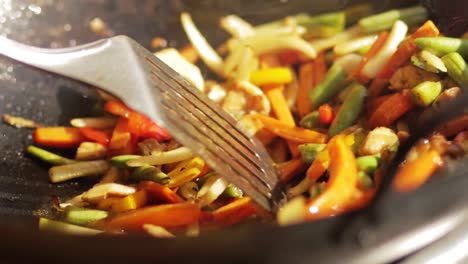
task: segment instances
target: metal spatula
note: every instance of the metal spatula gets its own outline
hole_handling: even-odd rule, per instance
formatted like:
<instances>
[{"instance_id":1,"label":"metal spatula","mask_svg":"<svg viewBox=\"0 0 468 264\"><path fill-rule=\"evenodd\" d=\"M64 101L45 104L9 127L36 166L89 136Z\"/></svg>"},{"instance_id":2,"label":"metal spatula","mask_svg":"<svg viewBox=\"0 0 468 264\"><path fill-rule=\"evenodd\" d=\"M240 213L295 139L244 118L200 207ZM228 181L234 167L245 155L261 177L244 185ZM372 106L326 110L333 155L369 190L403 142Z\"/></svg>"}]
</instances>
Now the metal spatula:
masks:
<instances>
[{"instance_id":1,"label":"metal spatula","mask_svg":"<svg viewBox=\"0 0 468 264\"><path fill-rule=\"evenodd\" d=\"M219 107L212 102L191 84L147 50L127 36L117 36L85 45L62 49L40 49L15 42L0 36L0 53L15 60L92 85L112 94L119 98L130 107L145 114L170 132L177 141L188 147L207 162L210 166L240 188L262 207L270 211L275 210L280 194L277 175L270 158L262 144L244 134L236 125L236 121Z\"/></svg>"}]
</instances>

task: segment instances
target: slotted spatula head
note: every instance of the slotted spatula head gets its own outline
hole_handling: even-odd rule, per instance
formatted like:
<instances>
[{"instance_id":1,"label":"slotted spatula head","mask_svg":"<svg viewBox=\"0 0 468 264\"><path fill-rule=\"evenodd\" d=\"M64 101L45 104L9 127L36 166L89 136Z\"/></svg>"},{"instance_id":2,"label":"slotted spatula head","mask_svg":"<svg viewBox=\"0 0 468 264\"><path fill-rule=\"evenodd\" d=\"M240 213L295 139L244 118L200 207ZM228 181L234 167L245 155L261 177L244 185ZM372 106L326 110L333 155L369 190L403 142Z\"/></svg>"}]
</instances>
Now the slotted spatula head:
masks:
<instances>
[{"instance_id":1,"label":"slotted spatula head","mask_svg":"<svg viewBox=\"0 0 468 264\"><path fill-rule=\"evenodd\" d=\"M177 73L132 39L125 36L118 36L81 46L64 49L41 49L28 46L0 37L0 53L6 56L33 66L90 84L114 95L132 108L147 115L161 126L167 129L177 141L186 146L203 159L215 170L241 189L262 207L269 211L276 210L278 203L284 196L278 184L278 178L271 159L261 143L242 132L234 119Z\"/></svg>"}]
</instances>

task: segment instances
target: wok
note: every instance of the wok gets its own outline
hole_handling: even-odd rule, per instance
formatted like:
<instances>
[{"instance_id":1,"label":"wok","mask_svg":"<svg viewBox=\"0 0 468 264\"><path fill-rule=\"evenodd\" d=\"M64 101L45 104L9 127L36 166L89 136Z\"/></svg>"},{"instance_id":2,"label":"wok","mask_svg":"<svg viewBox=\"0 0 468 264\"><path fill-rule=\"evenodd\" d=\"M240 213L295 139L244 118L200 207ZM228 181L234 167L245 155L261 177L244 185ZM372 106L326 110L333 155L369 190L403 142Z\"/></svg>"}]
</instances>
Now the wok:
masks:
<instances>
[{"instance_id":1,"label":"wok","mask_svg":"<svg viewBox=\"0 0 468 264\"><path fill-rule=\"evenodd\" d=\"M91 187L93 180L85 179L53 185L48 182L47 166L23 154L25 147L32 142L29 129L16 129L1 123L0 129L0 259L5 263L23 262L27 260L76 263L95 262L102 260L117 263L183 262L188 261L197 263L207 261L269 263L309 263L315 261L322 263L369 263L392 262L401 260L442 237L450 237L466 221L468 194L465 190L468 186L468 164L466 158L452 163L443 169L424 187L410 194L385 193L369 208L359 212L330 219L283 228L270 225L249 225L207 234L197 238L183 238L172 240L160 240L136 235L124 236L73 237L37 232L37 215L48 215L52 193L61 197L69 197ZM318 13L336 10L358 3L368 2L372 4L376 12L417 3L417 1L359 1L337 0L320 1L194 0L179 1L149 0L35 0L0 1L0 33L18 41L42 47L63 47L90 42L102 37L89 31L88 24L93 17L101 17L115 34L126 34L148 47L152 37L165 36L171 46L181 47L188 42L178 21L180 11L189 11L212 44L218 44L228 36L219 29L216 21L221 15L235 13L250 21L258 23L298 12ZM33 119L45 125L66 125L72 117L94 115L99 98L83 84L62 78L5 59L0 57L0 114L8 113ZM459 34L467 29L467 3L461 0L423 2L431 11L442 31L447 34ZM440 243L455 239L442 239Z\"/></svg>"}]
</instances>

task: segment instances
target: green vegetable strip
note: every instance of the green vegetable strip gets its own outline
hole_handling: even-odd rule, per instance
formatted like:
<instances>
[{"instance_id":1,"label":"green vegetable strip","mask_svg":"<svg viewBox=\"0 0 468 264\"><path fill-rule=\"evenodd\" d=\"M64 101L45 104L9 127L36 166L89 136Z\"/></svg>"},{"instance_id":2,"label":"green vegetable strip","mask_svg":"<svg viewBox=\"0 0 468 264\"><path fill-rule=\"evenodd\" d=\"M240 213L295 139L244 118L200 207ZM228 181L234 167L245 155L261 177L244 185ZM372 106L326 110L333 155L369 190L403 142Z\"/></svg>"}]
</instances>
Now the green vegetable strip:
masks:
<instances>
[{"instance_id":1,"label":"green vegetable strip","mask_svg":"<svg viewBox=\"0 0 468 264\"><path fill-rule=\"evenodd\" d=\"M363 171L359 171L358 174L358 184L357 182L358 188L364 189L368 189L373 187L373 181L371 177L367 173Z\"/></svg>"},{"instance_id":2,"label":"green vegetable strip","mask_svg":"<svg viewBox=\"0 0 468 264\"><path fill-rule=\"evenodd\" d=\"M311 106L313 110L317 109L321 105L327 102L337 94L343 89L345 88L348 83L347 78L348 73L338 64L334 64L327 73L322 81L312 90L310 94Z\"/></svg>"},{"instance_id":3,"label":"green vegetable strip","mask_svg":"<svg viewBox=\"0 0 468 264\"><path fill-rule=\"evenodd\" d=\"M374 155L370 155L368 156L363 156L356 158L356 162L357 164L358 170L370 174L374 173L377 168L378 168L379 164L379 157Z\"/></svg>"},{"instance_id":4,"label":"green vegetable strip","mask_svg":"<svg viewBox=\"0 0 468 264\"><path fill-rule=\"evenodd\" d=\"M149 165L144 165L140 167L139 167L134 170L130 176L130 180L135 181L153 181L162 184L167 184L170 180L170 178L163 172L157 167Z\"/></svg>"},{"instance_id":5,"label":"green vegetable strip","mask_svg":"<svg viewBox=\"0 0 468 264\"><path fill-rule=\"evenodd\" d=\"M103 232L104 231L89 228L71 224L66 223L52 220L44 218L40 218L39 221L39 230L44 231L54 232L67 234L78 235L95 235Z\"/></svg>"},{"instance_id":6,"label":"green vegetable strip","mask_svg":"<svg viewBox=\"0 0 468 264\"><path fill-rule=\"evenodd\" d=\"M300 126L311 129L311 128L315 128L320 126L319 117L319 113L317 110L311 112L305 116L304 116L300 122Z\"/></svg>"},{"instance_id":7,"label":"green vegetable strip","mask_svg":"<svg viewBox=\"0 0 468 264\"><path fill-rule=\"evenodd\" d=\"M466 89L468 88L468 70L466 62L464 60L461 55L455 52L452 52L442 57L442 61L443 61L447 69L449 76L463 88Z\"/></svg>"},{"instance_id":8,"label":"green vegetable strip","mask_svg":"<svg viewBox=\"0 0 468 264\"><path fill-rule=\"evenodd\" d=\"M401 20L410 25L415 25L424 22L428 17L428 12L424 7L418 6L408 8L402 9L396 9L373 15L360 19L358 23L361 28L363 32L367 33L380 31L390 29L397 20Z\"/></svg>"},{"instance_id":9,"label":"green vegetable strip","mask_svg":"<svg viewBox=\"0 0 468 264\"><path fill-rule=\"evenodd\" d=\"M27 152L32 155L44 161L53 165L61 165L74 163L77 161L72 160L50 152L41 148L34 146L31 145L27 147Z\"/></svg>"},{"instance_id":10,"label":"green vegetable strip","mask_svg":"<svg viewBox=\"0 0 468 264\"><path fill-rule=\"evenodd\" d=\"M434 101L441 92L442 90L442 86L440 82L438 82L424 81L413 88L411 89L411 93L413 101L418 105L423 107L428 106Z\"/></svg>"},{"instance_id":11,"label":"green vegetable strip","mask_svg":"<svg viewBox=\"0 0 468 264\"><path fill-rule=\"evenodd\" d=\"M336 12L332 13L328 13L321 15L315 16L311 16L307 14L299 14L295 16L298 25L303 26L307 29L306 38L321 37L328 37L332 36L337 33L343 31L346 21L346 17L344 12Z\"/></svg>"},{"instance_id":12,"label":"green vegetable strip","mask_svg":"<svg viewBox=\"0 0 468 264\"><path fill-rule=\"evenodd\" d=\"M93 222L106 218L108 216L108 212L100 210L92 209L86 209L77 207L69 206L66 211L64 220L69 223L79 225L86 225Z\"/></svg>"},{"instance_id":13,"label":"green vegetable strip","mask_svg":"<svg viewBox=\"0 0 468 264\"><path fill-rule=\"evenodd\" d=\"M312 186L309 191L310 195L311 200L312 199L316 197L320 194L322 193L325 188L326 187L324 182L320 182Z\"/></svg>"},{"instance_id":14,"label":"green vegetable strip","mask_svg":"<svg viewBox=\"0 0 468 264\"><path fill-rule=\"evenodd\" d=\"M315 160L317 154L323 150L326 146L326 144L325 144L306 143L308 144L302 144L298 146L302 159L304 163L308 164L312 163L313 160Z\"/></svg>"},{"instance_id":15,"label":"green vegetable strip","mask_svg":"<svg viewBox=\"0 0 468 264\"><path fill-rule=\"evenodd\" d=\"M421 38L414 39L416 44L420 49L427 49L434 53L434 54L438 56L442 56L452 52L457 52L463 57L468 58L468 39L464 39L445 37L425 37Z\"/></svg>"},{"instance_id":16,"label":"green vegetable strip","mask_svg":"<svg viewBox=\"0 0 468 264\"><path fill-rule=\"evenodd\" d=\"M111 164L119 168L128 168L128 167L126 163L131 160L136 159L142 157L139 155L122 155L118 156L115 156L110 159Z\"/></svg>"},{"instance_id":17,"label":"green vegetable strip","mask_svg":"<svg viewBox=\"0 0 468 264\"><path fill-rule=\"evenodd\" d=\"M367 95L367 88L356 82L352 84L352 88L336 116L331 125L328 133L329 137L331 137L339 133L350 126L354 124L363 108L364 104L364 100Z\"/></svg>"},{"instance_id":18,"label":"green vegetable strip","mask_svg":"<svg viewBox=\"0 0 468 264\"><path fill-rule=\"evenodd\" d=\"M243 192L239 188L232 184L229 184L226 188L221 195L222 198L239 198L243 197Z\"/></svg>"}]
</instances>

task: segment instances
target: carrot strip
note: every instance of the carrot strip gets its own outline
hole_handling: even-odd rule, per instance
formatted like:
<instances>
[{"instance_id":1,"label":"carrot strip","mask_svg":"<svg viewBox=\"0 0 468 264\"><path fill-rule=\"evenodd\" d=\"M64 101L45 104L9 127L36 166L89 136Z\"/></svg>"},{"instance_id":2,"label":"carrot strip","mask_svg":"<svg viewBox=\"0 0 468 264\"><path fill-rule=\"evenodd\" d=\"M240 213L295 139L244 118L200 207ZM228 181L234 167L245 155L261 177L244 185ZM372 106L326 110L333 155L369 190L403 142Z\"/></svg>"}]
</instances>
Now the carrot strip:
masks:
<instances>
[{"instance_id":1,"label":"carrot strip","mask_svg":"<svg viewBox=\"0 0 468 264\"><path fill-rule=\"evenodd\" d=\"M256 133L255 136L262 144L266 146L270 144L276 137L277 135L270 131L266 129L262 128L263 129L259 129Z\"/></svg>"},{"instance_id":2,"label":"carrot strip","mask_svg":"<svg viewBox=\"0 0 468 264\"><path fill-rule=\"evenodd\" d=\"M253 114L252 118L259 120L263 124L264 128L274 133L279 136L294 142L301 143L324 143L326 139L326 135L313 130L296 127L291 127L276 119L266 116L258 114Z\"/></svg>"},{"instance_id":3,"label":"carrot strip","mask_svg":"<svg viewBox=\"0 0 468 264\"><path fill-rule=\"evenodd\" d=\"M384 96L379 96L368 100L366 106L366 112L370 115L372 115L378 107L390 97L393 95L382 95Z\"/></svg>"},{"instance_id":4,"label":"carrot strip","mask_svg":"<svg viewBox=\"0 0 468 264\"><path fill-rule=\"evenodd\" d=\"M314 181L317 181L326 171L329 168L330 162L329 156L327 159L317 157L312 163L308 169L305 175ZM328 150L326 149L325 151L327 155L328 154Z\"/></svg>"},{"instance_id":5,"label":"carrot strip","mask_svg":"<svg viewBox=\"0 0 468 264\"><path fill-rule=\"evenodd\" d=\"M88 127L82 127L84 128L80 128L80 132L86 139L99 143L103 145L107 145L110 141L110 135L103 131L96 129Z\"/></svg>"},{"instance_id":6,"label":"carrot strip","mask_svg":"<svg viewBox=\"0 0 468 264\"><path fill-rule=\"evenodd\" d=\"M306 216L308 220L319 219L334 215L340 212L341 208L345 207L348 202L352 197L356 189L357 177L357 167L354 154L351 149L346 143L345 136L340 134L332 138L328 144L328 148L330 153L330 176L325 191L307 204L306 209L307 209Z\"/></svg>"},{"instance_id":7,"label":"carrot strip","mask_svg":"<svg viewBox=\"0 0 468 264\"><path fill-rule=\"evenodd\" d=\"M256 212L255 206L252 205L252 201L250 197L242 197L244 198L237 199L230 203L226 205L219 208L213 212L213 220L215 224L222 225L232 225L238 223L247 218L255 214Z\"/></svg>"},{"instance_id":8,"label":"carrot strip","mask_svg":"<svg viewBox=\"0 0 468 264\"><path fill-rule=\"evenodd\" d=\"M139 209L129 211L125 213L119 214L114 217L98 222L97 226L107 229L141 230L142 226L145 224L151 224L161 226L165 228L171 228L183 226L198 222L201 214L199 206L193 203L185 202L186 203L169 204L150 206Z\"/></svg>"},{"instance_id":9,"label":"carrot strip","mask_svg":"<svg viewBox=\"0 0 468 264\"><path fill-rule=\"evenodd\" d=\"M421 37L434 37L439 35L439 30L430 19L412 34L408 40L401 44L377 76L380 78L388 78L392 76L395 71L406 63L417 50L417 47L414 41L414 39Z\"/></svg>"},{"instance_id":10,"label":"carrot strip","mask_svg":"<svg viewBox=\"0 0 468 264\"><path fill-rule=\"evenodd\" d=\"M468 114L464 114L464 115L459 116L450 120L449 120L436 129L436 131L447 137L450 137L455 135L458 133L468 129Z\"/></svg>"},{"instance_id":11,"label":"carrot strip","mask_svg":"<svg viewBox=\"0 0 468 264\"><path fill-rule=\"evenodd\" d=\"M146 190L149 196L153 199L159 202L172 203L179 203L184 201L181 197L172 190L169 188L163 185L157 183L155 182L145 181L140 183L139 187L144 190Z\"/></svg>"},{"instance_id":12,"label":"carrot strip","mask_svg":"<svg viewBox=\"0 0 468 264\"><path fill-rule=\"evenodd\" d=\"M443 162L441 155L436 150L430 149L420 154L416 159L403 164L397 172L393 182L393 187L398 191L402 192L406 192L411 191L416 189L426 182L434 172L436 170L442 166Z\"/></svg>"},{"instance_id":13,"label":"carrot strip","mask_svg":"<svg viewBox=\"0 0 468 264\"><path fill-rule=\"evenodd\" d=\"M50 147L65 148L72 147L76 147L85 140L85 139L81 133L79 128L69 127L40 127L35 130L33 136L34 142L40 145Z\"/></svg>"},{"instance_id":14,"label":"carrot strip","mask_svg":"<svg viewBox=\"0 0 468 264\"><path fill-rule=\"evenodd\" d=\"M357 67L349 74L347 78L350 80L354 78L357 78L364 82L367 82L366 78L361 75L361 72L364 67L368 61L378 53L378 52L383 46L388 38L389 32L385 31L379 34L378 37L370 49L363 57L361 61Z\"/></svg>"},{"instance_id":15,"label":"carrot strip","mask_svg":"<svg viewBox=\"0 0 468 264\"><path fill-rule=\"evenodd\" d=\"M323 52L319 53L314 61L314 79L313 77L314 82L314 86L318 85L324 78L327 72L327 67L326 63L325 54L326 53Z\"/></svg>"},{"instance_id":16,"label":"carrot strip","mask_svg":"<svg viewBox=\"0 0 468 264\"><path fill-rule=\"evenodd\" d=\"M413 102L408 94L400 93L395 93L382 103L375 111L371 116L369 120L369 123L372 128L380 126L388 127L399 118L406 113L411 110L414 106Z\"/></svg>"},{"instance_id":17,"label":"carrot strip","mask_svg":"<svg viewBox=\"0 0 468 264\"><path fill-rule=\"evenodd\" d=\"M116 126L113 131L108 147L109 149L109 155L111 156L128 154L132 154L134 151L134 147L133 143L132 136L128 129L128 120L122 116L118 121Z\"/></svg>"},{"instance_id":18,"label":"carrot strip","mask_svg":"<svg viewBox=\"0 0 468 264\"><path fill-rule=\"evenodd\" d=\"M300 66L299 71L299 87L296 99L296 106L298 114L301 118L307 114L311 111L311 104L309 95L313 88L316 83L314 79L315 76L314 71L314 62L306 62Z\"/></svg>"},{"instance_id":19,"label":"carrot strip","mask_svg":"<svg viewBox=\"0 0 468 264\"><path fill-rule=\"evenodd\" d=\"M297 158L278 164L277 169L280 181L283 183L288 183L294 176L298 174L303 170L304 166L304 164L301 158Z\"/></svg>"},{"instance_id":20,"label":"carrot strip","mask_svg":"<svg viewBox=\"0 0 468 264\"><path fill-rule=\"evenodd\" d=\"M199 55L194 47L190 44L188 44L179 51L180 54L188 61L193 64L194 64L198 61L199 57Z\"/></svg>"},{"instance_id":21,"label":"carrot strip","mask_svg":"<svg viewBox=\"0 0 468 264\"><path fill-rule=\"evenodd\" d=\"M388 79L385 79L377 77L378 78L373 79L368 89L368 93L369 97L375 97L380 95L388 84L389 83Z\"/></svg>"},{"instance_id":22,"label":"carrot strip","mask_svg":"<svg viewBox=\"0 0 468 264\"><path fill-rule=\"evenodd\" d=\"M286 100L283 94L284 85L273 85L271 86L267 86L263 88L267 97L271 104L272 109L275 115L279 120L283 122L289 126L295 126L295 122L292 114L289 108Z\"/></svg>"}]
</instances>

